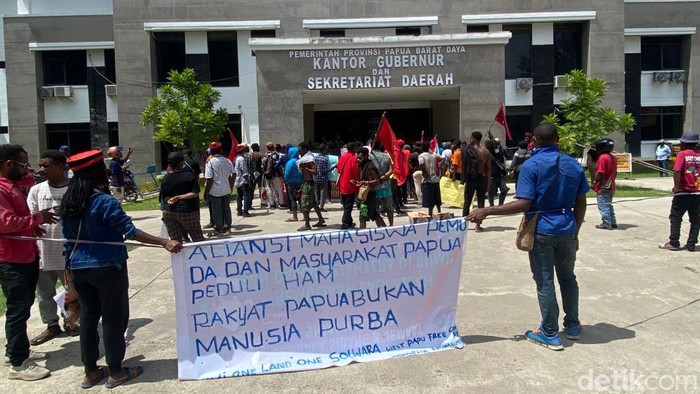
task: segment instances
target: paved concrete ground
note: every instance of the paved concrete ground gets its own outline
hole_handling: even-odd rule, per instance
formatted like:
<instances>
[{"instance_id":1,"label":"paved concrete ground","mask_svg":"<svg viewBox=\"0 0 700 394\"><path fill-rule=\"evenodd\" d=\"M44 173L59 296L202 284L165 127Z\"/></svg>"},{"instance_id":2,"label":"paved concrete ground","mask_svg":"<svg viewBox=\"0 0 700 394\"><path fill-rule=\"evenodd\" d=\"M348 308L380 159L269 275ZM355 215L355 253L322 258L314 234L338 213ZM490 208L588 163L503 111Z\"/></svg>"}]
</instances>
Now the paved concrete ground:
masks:
<instances>
[{"instance_id":1,"label":"paved concrete ground","mask_svg":"<svg viewBox=\"0 0 700 394\"><path fill-rule=\"evenodd\" d=\"M175 314L172 279L167 252L163 250L140 248L130 253L131 319L126 365L143 365L144 376L116 390L123 392L190 392L197 393L232 392L535 392L577 392L593 387L615 389L614 383L633 392L660 384L666 388L700 390L691 382L700 380L700 340L697 334L700 321L700 260L697 253L661 251L656 246L667 238L670 197L663 198L618 200L615 205L620 229L612 231L594 229L600 218L595 205L589 206L582 234L577 266L580 289L580 316L585 329L582 339L576 342L563 340L566 348L563 352L554 352L522 340L524 331L538 326L539 312L526 254L515 249L514 239L519 217L504 217L486 220L484 233L468 232L458 300L457 326L467 345L461 350L449 350L426 355L305 372L203 381L177 381ZM78 338L60 337L36 348L50 353L51 358L44 363L52 372L52 377L36 382L16 382L0 377L0 393L49 393L80 392L79 383L82 378ZM235 218L236 234L295 231L298 223L284 223L286 212L257 209L253 218ZM146 230L158 233L160 212L140 212L133 215L137 225ZM28 331L35 335L43 329L35 304ZM327 215L329 223L340 223L339 203L333 203ZM687 223L683 223L683 237L687 236ZM91 391L108 391L99 385ZM398 219L401 224L407 221L405 216Z\"/></svg>"}]
</instances>

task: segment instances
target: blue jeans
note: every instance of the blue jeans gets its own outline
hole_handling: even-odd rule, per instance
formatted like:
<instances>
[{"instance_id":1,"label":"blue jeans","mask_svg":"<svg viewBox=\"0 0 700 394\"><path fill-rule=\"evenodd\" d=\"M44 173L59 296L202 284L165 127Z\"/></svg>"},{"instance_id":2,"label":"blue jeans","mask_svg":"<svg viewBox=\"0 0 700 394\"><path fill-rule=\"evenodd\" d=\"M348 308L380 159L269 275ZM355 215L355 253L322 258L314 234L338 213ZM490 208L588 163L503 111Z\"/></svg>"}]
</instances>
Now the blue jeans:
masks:
<instances>
[{"instance_id":1,"label":"blue jeans","mask_svg":"<svg viewBox=\"0 0 700 394\"><path fill-rule=\"evenodd\" d=\"M579 289L574 271L576 256L576 240L574 235L564 236L552 236L536 235L533 251L529 252L530 267L537 287L538 300L542 318L541 327L545 334L549 336L556 334L559 330L558 322L559 312L555 289L554 276L555 271L559 283L564 313L564 327L576 326L580 324L578 312Z\"/></svg>"},{"instance_id":2,"label":"blue jeans","mask_svg":"<svg viewBox=\"0 0 700 394\"><path fill-rule=\"evenodd\" d=\"M615 226L617 225L614 209L612 202L613 198L613 193L606 190L602 190L597 196L597 203L600 214L602 220L602 224L608 227Z\"/></svg>"},{"instance_id":3,"label":"blue jeans","mask_svg":"<svg viewBox=\"0 0 700 394\"><path fill-rule=\"evenodd\" d=\"M243 214L248 215L252 204L252 194L251 185L244 183L242 185L237 187L237 212L239 216Z\"/></svg>"},{"instance_id":4,"label":"blue jeans","mask_svg":"<svg viewBox=\"0 0 700 394\"><path fill-rule=\"evenodd\" d=\"M668 159L664 160L657 160L657 166L662 168L664 169L668 169ZM660 171L659 174L660 177L667 176L669 175L664 173Z\"/></svg>"}]
</instances>

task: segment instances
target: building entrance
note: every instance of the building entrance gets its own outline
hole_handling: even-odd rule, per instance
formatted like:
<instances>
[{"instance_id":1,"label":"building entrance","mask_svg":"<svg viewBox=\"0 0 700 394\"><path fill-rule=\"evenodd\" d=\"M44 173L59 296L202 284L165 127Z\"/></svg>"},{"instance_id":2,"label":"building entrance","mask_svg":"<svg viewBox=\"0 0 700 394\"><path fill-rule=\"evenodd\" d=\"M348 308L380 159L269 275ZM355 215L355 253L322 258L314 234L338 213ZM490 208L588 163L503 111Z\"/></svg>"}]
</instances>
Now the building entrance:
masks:
<instances>
[{"instance_id":1,"label":"building entrance","mask_svg":"<svg viewBox=\"0 0 700 394\"><path fill-rule=\"evenodd\" d=\"M340 110L336 111L314 111L314 128L313 141L320 142L340 141L344 143L357 140L365 143L374 136L378 129L384 110ZM420 140L421 131L425 130L426 138L432 129L431 108L412 108L410 109L399 109L387 111L386 115L397 137L409 143Z\"/></svg>"}]
</instances>

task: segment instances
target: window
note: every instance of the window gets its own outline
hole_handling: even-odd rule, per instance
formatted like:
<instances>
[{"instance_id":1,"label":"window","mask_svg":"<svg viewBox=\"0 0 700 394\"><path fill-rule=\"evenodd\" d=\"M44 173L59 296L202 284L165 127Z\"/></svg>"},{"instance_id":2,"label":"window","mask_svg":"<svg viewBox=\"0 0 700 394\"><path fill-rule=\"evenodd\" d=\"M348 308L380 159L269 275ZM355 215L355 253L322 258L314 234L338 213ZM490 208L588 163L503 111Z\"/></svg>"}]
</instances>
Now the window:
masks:
<instances>
[{"instance_id":1,"label":"window","mask_svg":"<svg viewBox=\"0 0 700 394\"><path fill-rule=\"evenodd\" d=\"M319 36L322 37L329 37L327 38L334 37L345 37L345 30L341 29L323 29L319 31Z\"/></svg>"},{"instance_id":2,"label":"window","mask_svg":"<svg viewBox=\"0 0 700 394\"><path fill-rule=\"evenodd\" d=\"M82 50L74 51L46 51L42 52L43 69L44 77L44 86L61 85L87 85L87 60L86 51Z\"/></svg>"},{"instance_id":3,"label":"window","mask_svg":"<svg viewBox=\"0 0 700 394\"><path fill-rule=\"evenodd\" d=\"M676 139L681 136L683 128L683 107L678 106L676 107L643 107L641 111L640 122L642 140Z\"/></svg>"},{"instance_id":4,"label":"window","mask_svg":"<svg viewBox=\"0 0 700 394\"><path fill-rule=\"evenodd\" d=\"M513 140L506 141L507 147L517 147L519 142L523 140L525 132L532 132L533 129L532 124L532 108L528 106L522 107L506 107L506 118ZM515 151L510 149L509 156Z\"/></svg>"},{"instance_id":5,"label":"window","mask_svg":"<svg viewBox=\"0 0 700 394\"><path fill-rule=\"evenodd\" d=\"M109 146L119 146L119 134L118 123L116 122L109 122L107 123L108 129L108 138Z\"/></svg>"},{"instance_id":6,"label":"window","mask_svg":"<svg viewBox=\"0 0 700 394\"><path fill-rule=\"evenodd\" d=\"M398 36L420 36L421 34L421 28L419 27L405 27L403 28L396 28L396 30L395 34Z\"/></svg>"},{"instance_id":7,"label":"window","mask_svg":"<svg viewBox=\"0 0 700 394\"><path fill-rule=\"evenodd\" d=\"M115 57L115 53L114 49L108 49L104 51L105 65L105 71L104 76L108 79L110 83L116 84L116 80Z\"/></svg>"},{"instance_id":8,"label":"window","mask_svg":"<svg viewBox=\"0 0 700 394\"><path fill-rule=\"evenodd\" d=\"M251 38L275 38L276 36L276 30L253 30L249 33L251 34Z\"/></svg>"},{"instance_id":9,"label":"window","mask_svg":"<svg viewBox=\"0 0 700 394\"><path fill-rule=\"evenodd\" d=\"M237 40L237 36L236 32L208 32L208 52L210 77L211 85L217 87L222 87L239 86L238 53Z\"/></svg>"},{"instance_id":10,"label":"window","mask_svg":"<svg viewBox=\"0 0 700 394\"><path fill-rule=\"evenodd\" d=\"M582 54L583 50L582 46L583 26L580 24L554 24L554 40L555 62L555 75L564 75L575 69L581 70L583 67Z\"/></svg>"},{"instance_id":11,"label":"window","mask_svg":"<svg viewBox=\"0 0 700 394\"><path fill-rule=\"evenodd\" d=\"M275 38L276 36L276 30L253 30L249 33L251 34L251 38ZM256 56L255 52L251 50L251 56L255 57Z\"/></svg>"},{"instance_id":12,"label":"window","mask_svg":"<svg viewBox=\"0 0 700 394\"><path fill-rule=\"evenodd\" d=\"M489 31L489 26L487 25L467 25L467 33L488 33Z\"/></svg>"},{"instance_id":13,"label":"window","mask_svg":"<svg viewBox=\"0 0 700 394\"><path fill-rule=\"evenodd\" d=\"M78 153L92 149L90 130L90 126L89 123L79 123L75 124L46 124L47 138L47 145L48 149L58 149L61 145L66 145L70 147L73 154Z\"/></svg>"},{"instance_id":14,"label":"window","mask_svg":"<svg viewBox=\"0 0 700 394\"><path fill-rule=\"evenodd\" d=\"M641 37L641 58L643 71L668 70L682 69L682 37L678 36L671 36L667 37Z\"/></svg>"},{"instance_id":15,"label":"window","mask_svg":"<svg viewBox=\"0 0 700 394\"><path fill-rule=\"evenodd\" d=\"M0 134L8 134L9 132L9 127L7 126L0 126Z\"/></svg>"},{"instance_id":16,"label":"window","mask_svg":"<svg viewBox=\"0 0 700 394\"><path fill-rule=\"evenodd\" d=\"M505 68L506 72L505 79L527 78L531 77L531 25L504 25L503 30L512 32L512 37L505 47Z\"/></svg>"},{"instance_id":17,"label":"window","mask_svg":"<svg viewBox=\"0 0 700 394\"><path fill-rule=\"evenodd\" d=\"M157 81L162 84L167 83L168 74L172 70L182 71L186 68L185 47L185 40L184 33L154 33L156 62Z\"/></svg>"}]
</instances>

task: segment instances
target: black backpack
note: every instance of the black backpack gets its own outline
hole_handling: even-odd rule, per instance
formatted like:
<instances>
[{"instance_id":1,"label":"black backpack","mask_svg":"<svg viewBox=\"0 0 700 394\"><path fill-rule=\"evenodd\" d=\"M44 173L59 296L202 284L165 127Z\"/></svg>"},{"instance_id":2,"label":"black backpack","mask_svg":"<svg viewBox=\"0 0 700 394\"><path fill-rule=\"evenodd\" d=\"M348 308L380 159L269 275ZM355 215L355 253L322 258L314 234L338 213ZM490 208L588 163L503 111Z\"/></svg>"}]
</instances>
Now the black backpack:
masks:
<instances>
[{"instance_id":1,"label":"black backpack","mask_svg":"<svg viewBox=\"0 0 700 394\"><path fill-rule=\"evenodd\" d=\"M277 163L279 159L279 156L277 152L272 153L267 155L262 159L263 173L266 179L273 179L276 175L274 171L274 168Z\"/></svg>"},{"instance_id":2,"label":"black backpack","mask_svg":"<svg viewBox=\"0 0 700 394\"><path fill-rule=\"evenodd\" d=\"M463 162L467 167L461 170L466 173L468 180L474 180L478 179L479 171L479 161L478 154L476 148L472 145L468 145L462 150Z\"/></svg>"}]
</instances>

